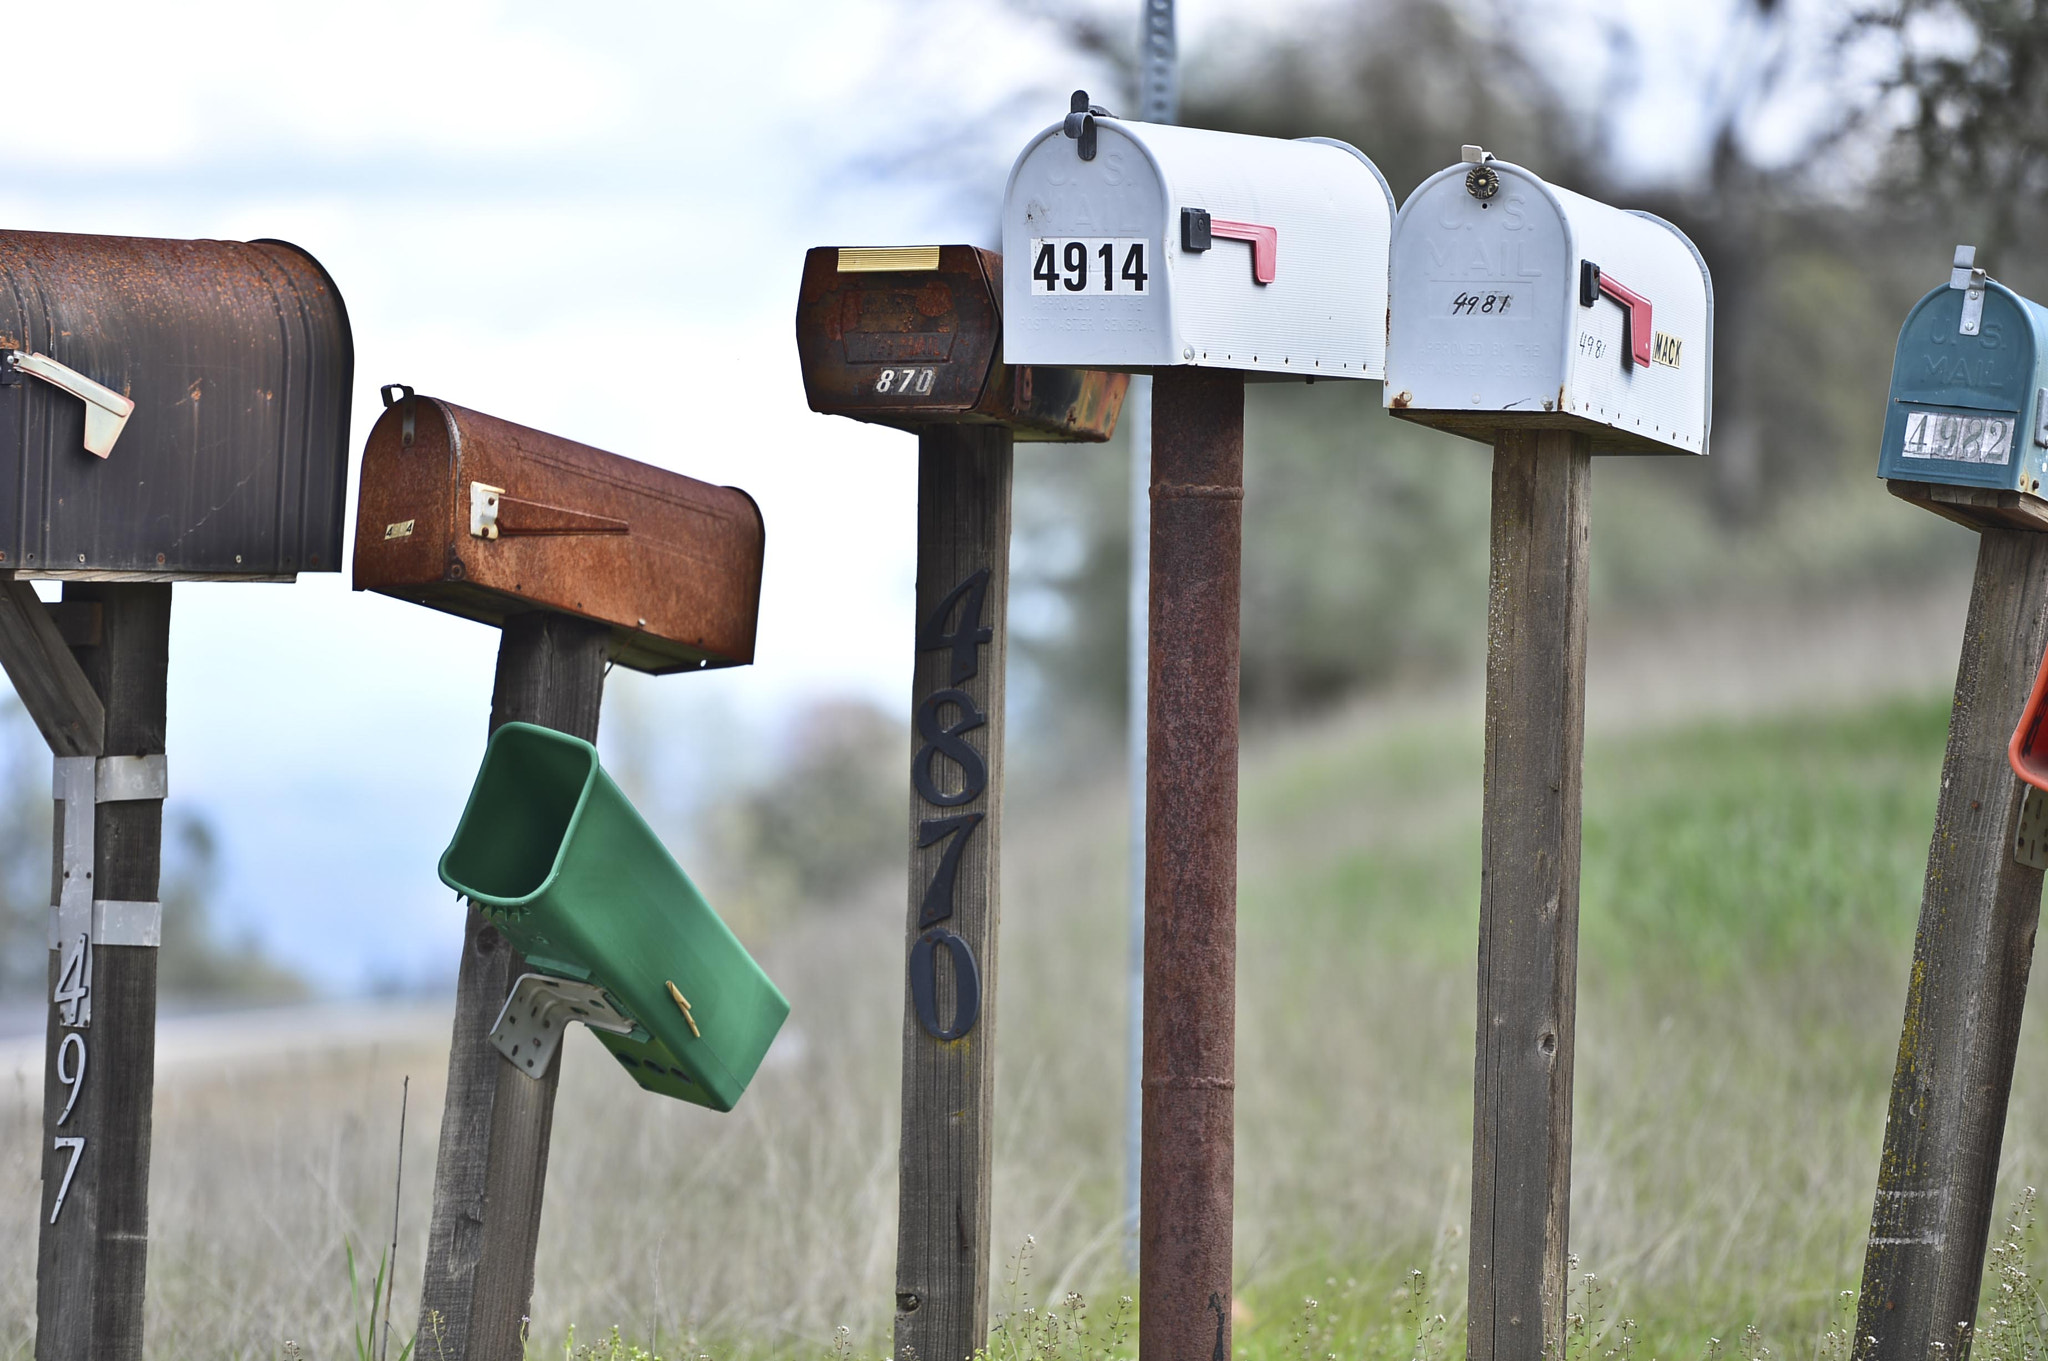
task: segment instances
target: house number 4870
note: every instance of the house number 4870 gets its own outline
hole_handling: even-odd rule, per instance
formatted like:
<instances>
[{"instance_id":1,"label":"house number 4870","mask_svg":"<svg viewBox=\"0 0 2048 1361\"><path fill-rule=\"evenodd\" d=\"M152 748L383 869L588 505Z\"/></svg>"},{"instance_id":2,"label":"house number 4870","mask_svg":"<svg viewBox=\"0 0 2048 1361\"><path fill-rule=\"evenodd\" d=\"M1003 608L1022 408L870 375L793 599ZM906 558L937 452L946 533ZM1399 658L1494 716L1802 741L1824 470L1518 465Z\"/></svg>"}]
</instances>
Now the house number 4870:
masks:
<instances>
[{"instance_id":1,"label":"house number 4870","mask_svg":"<svg viewBox=\"0 0 2048 1361\"><path fill-rule=\"evenodd\" d=\"M951 811L979 801L986 791L988 772L983 755L967 741L967 734L986 725L987 716L962 686L978 674L980 649L993 638L993 627L982 622L991 572L984 567L957 584L919 626L917 652L947 651L946 684L926 695L916 708L914 722L919 743L912 760L912 782L921 800L942 813L919 821L918 846L943 846L939 861L919 903L919 933L910 947L908 968L913 1004L922 1029L940 1041L957 1040L971 1031L978 1018L980 999L978 969L969 943L944 925L956 912L958 868L966 848L986 816L984 811ZM954 1015L943 1020L938 1013L938 960L942 952L948 957L954 976Z\"/></svg>"}]
</instances>

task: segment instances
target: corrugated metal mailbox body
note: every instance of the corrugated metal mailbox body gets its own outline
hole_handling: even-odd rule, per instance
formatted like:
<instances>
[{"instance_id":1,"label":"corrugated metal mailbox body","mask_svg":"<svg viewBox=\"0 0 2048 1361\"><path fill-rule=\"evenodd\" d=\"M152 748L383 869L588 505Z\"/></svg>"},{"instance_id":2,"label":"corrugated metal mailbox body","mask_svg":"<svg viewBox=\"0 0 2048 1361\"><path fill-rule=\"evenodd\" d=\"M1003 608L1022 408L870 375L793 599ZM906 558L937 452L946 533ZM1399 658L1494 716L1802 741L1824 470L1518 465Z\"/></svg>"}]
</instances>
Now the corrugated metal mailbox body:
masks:
<instances>
[{"instance_id":1,"label":"corrugated metal mailbox body","mask_svg":"<svg viewBox=\"0 0 2048 1361\"><path fill-rule=\"evenodd\" d=\"M1088 131L1075 138L1058 124L1032 140L1012 168L1003 210L1005 358L1011 364L1045 364L1144 371L1178 365L1215 367L1288 377L1378 378L1384 375L1387 255L1395 202L1373 163L1347 144L1320 138L1294 141L1091 117Z\"/></svg>"},{"instance_id":2,"label":"corrugated metal mailbox body","mask_svg":"<svg viewBox=\"0 0 2048 1361\"><path fill-rule=\"evenodd\" d=\"M2048 311L1971 267L1971 255L1959 251L1950 285L1931 291L1910 311L1897 343L1879 471L1884 478L1983 487L2037 494L2048 473L2048 373L2041 364L2048 351Z\"/></svg>"},{"instance_id":3,"label":"corrugated metal mailbox body","mask_svg":"<svg viewBox=\"0 0 2048 1361\"><path fill-rule=\"evenodd\" d=\"M1706 453L1711 410L1712 292L1707 266L1692 243L1671 224L1649 214L1621 210L1548 184L1527 169L1486 158L1455 165L1427 179L1403 204L1394 231L1386 403L1398 415L1490 443L1502 428L1580 428L1602 452Z\"/></svg>"},{"instance_id":4,"label":"corrugated metal mailbox body","mask_svg":"<svg viewBox=\"0 0 2048 1361\"><path fill-rule=\"evenodd\" d=\"M656 674L749 663L753 659L765 532L758 508L743 490L716 486L409 391L389 406L370 433L363 458L353 585L495 625L513 614L547 609L612 625L612 657L621 665Z\"/></svg>"},{"instance_id":5,"label":"corrugated metal mailbox body","mask_svg":"<svg viewBox=\"0 0 2048 1361\"><path fill-rule=\"evenodd\" d=\"M968 245L880 248L813 248L806 257L795 327L809 405L816 411L906 429L946 423L993 424L1009 427L1020 441L1100 442L1112 434L1129 381L1125 373L1050 367L1013 367L1001 363L1003 262L1000 256Z\"/></svg>"},{"instance_id":6,"label":"corrugated metal mailbox body","mask_svg":"<svg viewBox=\"0 0 2048 1361\"><path fill-rule=\"evenodd\" d=\"M281 242L180 241L0 231L0 567L29 576L98 580L291 579L297 572L339 570L345 508L352 339L344 302L322 266L298 248Z\"/></svg>"}]
</instances>

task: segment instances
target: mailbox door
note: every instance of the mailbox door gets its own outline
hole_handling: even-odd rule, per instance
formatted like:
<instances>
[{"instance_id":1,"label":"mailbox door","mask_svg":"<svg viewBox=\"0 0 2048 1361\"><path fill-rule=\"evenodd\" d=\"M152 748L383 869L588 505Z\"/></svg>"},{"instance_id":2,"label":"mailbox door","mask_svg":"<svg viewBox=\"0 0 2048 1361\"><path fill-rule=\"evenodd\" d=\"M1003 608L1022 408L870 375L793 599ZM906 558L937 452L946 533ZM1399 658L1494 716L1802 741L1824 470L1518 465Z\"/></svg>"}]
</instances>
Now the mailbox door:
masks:
<instances>
[{"instance_id":1,"label":"mailbox door","mask_svg":"<svg viewBox=\"0 0 2048 1361\"><path fill-rule=\"evenodd\" d=\"M1573 333L1568 343L1569 385L1568 409L1615 431L1625 448L1649 452L1707 453L1711 371L1711 290L1706 268L1695 247L1674 225L1652 215L1618 209L1563 189L1554 189L1571 225L1577 270L1586 262L1597 265L1605 284L1590 306L1575 298ZM1635 356L1627 294L1637 295L1648 304L1649 355L1647 364Z\"/></svg>"},{"instance_id":2,"label":"mailbox door","mask_svg":"<svg viewBox=\"0 0 2048 1361\"><path fill-rule=\"evenodd\" d=\"M752 662L765 538L758 508L744 491L710 484L427 397L407 397L386 410L372 431L364 454L353 585L495 625L512 613L549 609L612 625L612 656L620 665L657 674Z\"/></svg>"},{"instance_id":3,"label":"mailbox door","mask_svg":"<svg viewBox=\"0 0 2048 1361\"><path fill-rule=\"evenodd\" d=\"M1004 205L1006 361L1141 370L1185 364L1303 378L1377 378L1384 374L1386 259L1393 209L1391 195L1372 163L1348 145L1323 139L1292 141L1098 118L1096 157L1083 162L1076 142L1055 125L1029 145L1013 169ZM1183 230L1183 211L1205 214L1212 233L1205 245Z\"/></svg>"},{"instance_id":4,"label":"mailbox door","mask_svg":"<svg viewBox=\"0 0 2048 1361\"><path fill-rule=\"evenodd\" d=\"M1001 424L1023 441L1101 442L1112 435L1129 379L1123 373L1062 368L1012 368L1000 362L1002 258L992 252L959 245L886 248L814 248L807 255L795 325L808 399L813 410L909 430L940 423Z\"/></svg>"},{"instance_id":5,"label":"mailbox door","mask_svg":"<svg viewBox=\"0 0 2048 1361\"><path fill-rule=\"evenodd\" d=\"M1896 351L1879 473L1886 478L2033 491L2042 477L2042 450L2027 418L2035 400L2040 312L2001 284L1987 283L1977 336L1960 334L1965 290L1943 287L1928 293L1914 308L1903 327Z\"/></svg>"},{"instance_id":6,"label":"mailbox door","mask_svg":"<svg viewBox=\"0 0 2048 1361\"><path fill-rule=\"evenodd\" d=\"M19 371L0 376L0 566L35 576L107 580L290 579L299 571L335 571L341 564L353 350L347 311L331 279L313 258L288 243L154 240L0 231L0 350L41 354L133 400L134 411L105 459L83 448L85 405L79 398Z\"/></svg>"},{"instance_id":7,"label":"mailbox door","mask_svg":"<svg viewBox=\"0 0 2048 1361\"><path fill-rule=\"evenodd\" d=\"M1391 408L1474 413L1473 436L1489 440L1498 423L1490 413L1559 413L1576 281L1570 232L1556 198L1541 180L1516 166L1491 163L1496 180L1471 179L1475 167L1462 165L1440 172L1412 193L1400 212L1392 250L1393 289L1386 390Z\"/></svg>"}]
</instances>

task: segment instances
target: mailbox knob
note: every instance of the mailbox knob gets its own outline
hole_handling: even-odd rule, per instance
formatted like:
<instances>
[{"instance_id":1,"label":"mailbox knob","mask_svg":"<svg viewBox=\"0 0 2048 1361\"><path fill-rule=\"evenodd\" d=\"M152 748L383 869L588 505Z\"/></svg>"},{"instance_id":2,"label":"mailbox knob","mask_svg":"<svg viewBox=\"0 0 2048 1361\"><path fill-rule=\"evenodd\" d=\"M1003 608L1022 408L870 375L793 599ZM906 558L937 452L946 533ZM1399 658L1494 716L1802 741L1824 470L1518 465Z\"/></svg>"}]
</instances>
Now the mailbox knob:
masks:
<instances>
[{"instance_id":1,"label":"mailbox knob","mask_svg":"<svg viewBox=\"0 0 2048 1361\"><path fill-rule=\"evenodd\" d=\"M7 367L34 376L79 398L85 403L84 448L102 459L108 456L135 407L131 399L44 355L16 350L4 356Z\"/></svg>"}]
</instances>

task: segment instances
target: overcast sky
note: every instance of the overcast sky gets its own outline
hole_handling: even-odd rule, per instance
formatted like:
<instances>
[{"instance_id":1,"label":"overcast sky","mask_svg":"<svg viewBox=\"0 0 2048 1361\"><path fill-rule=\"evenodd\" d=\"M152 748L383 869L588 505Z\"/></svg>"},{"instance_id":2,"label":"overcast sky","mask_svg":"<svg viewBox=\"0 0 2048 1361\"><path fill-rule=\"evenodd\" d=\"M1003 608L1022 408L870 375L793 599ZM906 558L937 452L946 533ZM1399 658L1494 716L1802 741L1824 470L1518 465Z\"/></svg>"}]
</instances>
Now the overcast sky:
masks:
<instances>
[{"instance_id":1,"label":"overcast sky","mask_svg":"<svg viewBox=\"0 0 2048 1361\"><path fill-rule=\"evenodd\" d=\"M789 334L803 250L815 244L988 240L1009 158L1078 85L1110 90L1110 74L1061 48L1053 28L995 0L755 0L743 5L489 3L485 0L353 0L345 5L119 1L10 11L11 132L0 144L0 226L129 235L290 239L319 257L344 292L354 325L358 394L351 443L358 449L374 418L377 384L393 382L753 493L769 528L758 664L740 671L652 680L613 674L637 732L662 732L666 779L684 787L805 698L852 692L897 705L907 692L914 446L907 436L808 413ZM221 832L228 879L220 913L332 989L359 987L376 972L416 978L452 970L460 917L433 871L482 751L496 630L349 590L342 574L294 584L178 586L174 614L169 755L173 801L204 812ZM1587 78L1614 53L1592 15L1620 16L1639 37L1640 92L1618 151L1648 179L1698 163L1698 110L1667 92L1709 78L1737 0L1557 7L1542 32ZM1255 29L1315 23L1317 4L1182 0L1184 47L1224 57ZM1793 141L1801 118L1791 107L1767 132ZM1137 0L1094 5L1136 22ZM1809 29L1836 7L1812 0Z\"/></svg>"}]
</instances>

